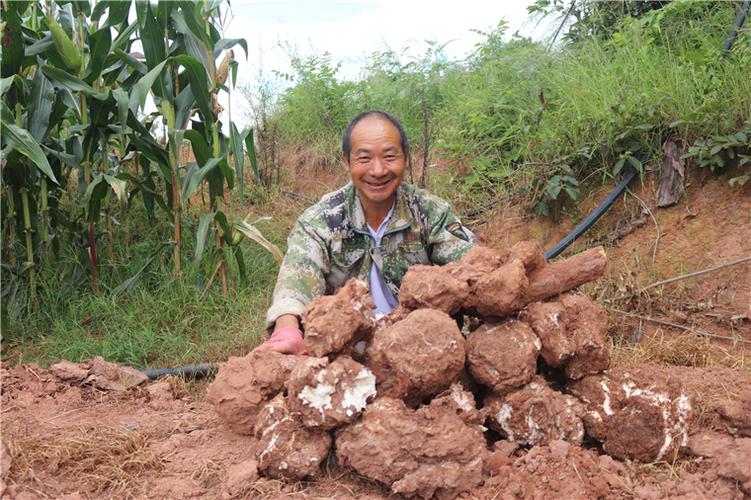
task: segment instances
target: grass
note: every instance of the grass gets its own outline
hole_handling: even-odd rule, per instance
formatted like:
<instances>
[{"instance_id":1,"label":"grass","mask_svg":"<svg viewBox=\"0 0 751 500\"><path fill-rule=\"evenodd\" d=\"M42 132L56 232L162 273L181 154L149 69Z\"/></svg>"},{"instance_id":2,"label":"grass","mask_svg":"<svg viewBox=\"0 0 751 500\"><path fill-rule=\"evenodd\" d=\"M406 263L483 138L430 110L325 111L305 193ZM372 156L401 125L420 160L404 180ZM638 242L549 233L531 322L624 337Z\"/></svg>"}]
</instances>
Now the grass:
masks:
<instances>
[{"instance_id":1,"label":"grass","mask_svg":"<svg viewBox=\"0 0 751 500\"><path fill-rule=\"evenodd\" d=\"M253 243L242 242L249 275L248 286L235 282L223 296L217 279L202 302L200 298L208 278L205 270L192 271L187 261L184 274L177 278L172 275L168 252L150 268L131 292L113 299L110 291L141 268L160 240L151 233L149 221L143 220L133 225L139 228L132 240L117 247L119 254L114 261L128 263L109 267L106 262L100 266L101 296L92 295L87 275L73 258L50 273L41 276L37 311L29 309L22 295L3 305L3 357L6 362L36 362L46 366L64 358L75 362L101 355L107 360L140 368L156 368L222 360L231 355L243 354L259 343L264 334L264 316L269 303L278 267L269 253ZM264 228L279 245L283 229L275 233ZM234 265L230 262L230 276L235 276ZM189 247L183 255L192 255Z\"/></svg>"}]
</instances>

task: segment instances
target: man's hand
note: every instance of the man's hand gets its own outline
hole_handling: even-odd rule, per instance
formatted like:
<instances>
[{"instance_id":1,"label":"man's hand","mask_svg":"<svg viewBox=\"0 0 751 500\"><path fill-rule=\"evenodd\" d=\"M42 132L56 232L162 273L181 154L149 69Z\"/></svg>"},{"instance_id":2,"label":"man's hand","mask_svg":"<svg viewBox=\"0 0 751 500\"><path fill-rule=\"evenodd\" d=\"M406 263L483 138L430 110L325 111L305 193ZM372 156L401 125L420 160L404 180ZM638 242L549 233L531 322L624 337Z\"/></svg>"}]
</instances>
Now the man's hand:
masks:
<instances>
[{"instance_id":1,"label":"man's hand","mask_svg":"<svg viewBox=\"0 0 751 500\"><path fill-rule=\"evenodd\" d=\"M286 354L295 354L299 355L304 353L304 347L302 333L298 327L284 327L274 331L270 339L256 348L258 350L270 350Z\"/></svg>"}]
</instances>

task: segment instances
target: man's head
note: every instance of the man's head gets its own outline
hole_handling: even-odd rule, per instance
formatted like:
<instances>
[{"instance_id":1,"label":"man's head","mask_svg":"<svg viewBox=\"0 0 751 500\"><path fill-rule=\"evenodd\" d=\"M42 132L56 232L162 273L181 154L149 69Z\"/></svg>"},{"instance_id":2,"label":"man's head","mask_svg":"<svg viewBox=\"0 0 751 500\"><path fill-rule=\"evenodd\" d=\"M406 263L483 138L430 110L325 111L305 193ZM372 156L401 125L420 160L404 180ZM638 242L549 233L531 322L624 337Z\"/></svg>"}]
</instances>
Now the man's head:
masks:
<instances>
[{"instance_id":1,"label":"man's head","mask_svg":"<svg viewBox=\"0 0 751 500\"><path fill-rule=\"evenodd\" d=\"M409 144L405 133L398 120L389 114L378 110L373 110L362 113L353 119L345 130L342 141L343 161L361 198L363 205L385 205L391 203L394 193L402 180L409 152Z\"/></svg>"}]
</instances>

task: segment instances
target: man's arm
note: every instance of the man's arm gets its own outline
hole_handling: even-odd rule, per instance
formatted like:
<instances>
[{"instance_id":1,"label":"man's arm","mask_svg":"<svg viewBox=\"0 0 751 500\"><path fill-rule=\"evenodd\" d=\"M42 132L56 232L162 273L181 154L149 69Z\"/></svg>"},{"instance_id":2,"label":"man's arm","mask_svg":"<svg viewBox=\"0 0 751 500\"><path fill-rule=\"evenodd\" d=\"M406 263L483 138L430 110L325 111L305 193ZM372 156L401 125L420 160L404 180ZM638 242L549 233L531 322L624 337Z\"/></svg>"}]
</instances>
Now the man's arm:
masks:
<instances>
[{"instance_id":1,"label":"man's arm","mask_svg":"<svg viewBox=\"0 0 751 500\"><path fill-rule=\"evenodd\" d=\"M299 219L289 234L287 250L279 272L273 295L272 304L266 315L266 327L267 331L275 330L281 327L299 327L299 318L309 302L325 292L325 274L330 269L330 265L325 241L310 227Z\"/></svg>"},{"instance_id":2,"label":"man's arm","mask_svg":"<svg viewBox=\"0 0 751 500\"><path fill-rule=\"evenodd\" d=\"M438 198L434 198L428 211L428 253L432 264L443 265L453 261L457 261L475 245L475 236L469 229L463 226L449 203Z\"/></svg>"}]
</instances>

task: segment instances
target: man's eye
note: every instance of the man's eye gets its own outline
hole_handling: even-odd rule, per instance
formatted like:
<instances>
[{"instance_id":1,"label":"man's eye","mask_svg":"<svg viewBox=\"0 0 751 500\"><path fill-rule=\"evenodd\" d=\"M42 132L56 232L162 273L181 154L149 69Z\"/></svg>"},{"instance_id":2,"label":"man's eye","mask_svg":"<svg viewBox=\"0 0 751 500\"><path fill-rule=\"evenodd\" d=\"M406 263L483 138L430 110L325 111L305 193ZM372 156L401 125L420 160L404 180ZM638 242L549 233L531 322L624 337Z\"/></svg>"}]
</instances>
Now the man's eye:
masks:
<instances>
[{"instance_id":1,"label":"man's eye","mask_svg":"<svg viewBox=\"0 0 751 500\"><path fill-rule=\"evenodd\" d=\"M370 157L364 156L357 158L357 161L362 162L366 162L370 161Z\"/></svg>"},{"instance_id":2,"label":"man's eye","mask_svg":"<svg viewBox=\"0 0 751 500\"><path fill-rule=\"evenodd\" d=\"M396 155L387 155L386 157L385 155L385 160L388 161L394 161L396 159Z\"/></svg>"}]
</instances>

